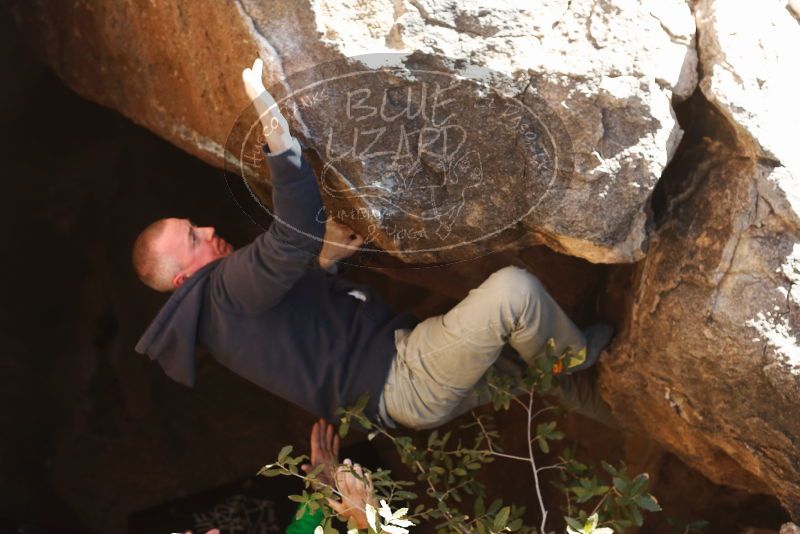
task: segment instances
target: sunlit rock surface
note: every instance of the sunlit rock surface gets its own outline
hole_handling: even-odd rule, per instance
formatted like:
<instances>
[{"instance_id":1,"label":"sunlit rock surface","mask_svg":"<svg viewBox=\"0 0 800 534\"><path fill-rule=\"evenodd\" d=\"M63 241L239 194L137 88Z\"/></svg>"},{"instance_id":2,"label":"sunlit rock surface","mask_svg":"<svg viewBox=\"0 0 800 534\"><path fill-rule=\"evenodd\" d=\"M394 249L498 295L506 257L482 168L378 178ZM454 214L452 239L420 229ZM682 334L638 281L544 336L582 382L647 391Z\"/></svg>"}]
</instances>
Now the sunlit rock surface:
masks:
<instances>
[{"instance_id":1,"label":"sunlit rock surface","mask_svg":"<svg viewBox=\"0 0 800 534\"><path fill-rule=\"evenodd\" d=\"M680 156L684 198L676 197L639 272L633 304L623 336L603 370L604 391L619 415L679 453L683 459L717 482L776 494L795 518L800 514L800 421L795 415L800 402L800 348L797 337L799 323L800 237L798 182L800 178L795 134L800 118L794 95L797 85L796 52L800 47L800 27L782 2L746 4L721 1L701 1L696 9L700 46L701 89L714 109L696 120L705 122L698 130L714 139L701 140Z\"/></svg>"},{"instance_id":2,"label":"sunlit rock surface","mask_svg":"<svg viewBox=\"0 0 800 534\"><path fill-rule=\"evenodd\" d=\"M154 2L135 7L110 1L23 6L22 13L36 31L31 36L56 70L78 93L111 107L208 162L229 167L251 177L251 188L265 199L268 190L252 174L261 161L249 160L236 141L244 140L252 153L255 136L227 139L239 119L252 125L252 117L238 117L247 106L239 74L257 55L266 60L266 86L281 96L295 95L297 107L287 111L299 136L330 165L326 200L333 213L369 237L372 245L408 262L425 263L468 259L503 246L517 247L543 242L555 249L599 263L630 262L643 258L647 246L646 203L681 136L669 103L689 96L696 84L694 22L684 1L553 1L531 4L523 2L455 2L422 0L358 2L247 0L239 2ZM415 119L390 121L386 117L404 109L408 88L412 107L420 105L420 92L434 93L437 85L458 85L440 97L439 115L423 114ZM387 90L393 99L386 114L366 118L367 108L348 107L349 92L367 89L376 103ZM390 59L389 64L404 69L381 76L340 78L378 65L388 53L413 56ZM309 83L320 82L331 91L309 91ZM371 54L361 62L350 56Z\"/></svg>"}]
</instances>

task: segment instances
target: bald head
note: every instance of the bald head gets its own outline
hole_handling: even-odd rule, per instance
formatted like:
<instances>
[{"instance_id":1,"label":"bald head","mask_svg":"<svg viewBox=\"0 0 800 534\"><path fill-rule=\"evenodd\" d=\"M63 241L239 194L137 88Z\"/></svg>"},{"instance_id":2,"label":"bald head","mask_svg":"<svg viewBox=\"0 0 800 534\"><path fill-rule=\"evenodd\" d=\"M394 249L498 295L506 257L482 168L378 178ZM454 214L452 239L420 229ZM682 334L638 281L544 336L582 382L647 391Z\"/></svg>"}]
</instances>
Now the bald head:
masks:
<instances>
[{"instance_id":1,"label":"bald head","mask_svg":"<svg viewBox=\"0 0 800 534\"><path fill-rule=\"evenodd\" d=\"M159 241L169 226L169 219L160 219L147 226L139 235L134 244L132 254L132 261L134 269L140 280L148 286L158 291L170 291L174 289L173 278L180 270L180 266L176 259L161 251L157 245Z\"/></svg>"},{"instance_id":2,"label":"bald head","mask_svg":"<svg viewBox=\"0 0 800 534\"><path fill-rule=\"evenodd\" d=\"M156 221L143 230L134 243L132 258L134 269L141 280L150 287L159 291L169 291L178 287L196 271L212 261L222 258L233 251L233 247L221 238L217 236L213 227L196 227L189 219L167 218Z\"/></svg>"}]
</instances>

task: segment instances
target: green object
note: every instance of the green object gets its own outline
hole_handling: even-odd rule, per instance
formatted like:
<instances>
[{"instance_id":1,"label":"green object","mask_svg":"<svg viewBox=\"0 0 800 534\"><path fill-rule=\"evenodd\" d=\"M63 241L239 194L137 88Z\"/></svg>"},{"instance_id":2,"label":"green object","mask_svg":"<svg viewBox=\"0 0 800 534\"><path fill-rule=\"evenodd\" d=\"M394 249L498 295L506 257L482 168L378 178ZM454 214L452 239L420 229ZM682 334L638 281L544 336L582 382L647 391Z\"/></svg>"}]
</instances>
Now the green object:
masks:
<instances>
[{"instance_id":1,"label":"green object","mask_svg":"<svg viewBox=\"0 0 800 534\"><path fill-rule=\"evenodd\" d=\"M324 519L324 515L320 506L313 514L309 512L305 504L300 504L298 508L297 512L294 516L292 521L286 529L286 534L313 534L316 527L321 525Z\"/></svg>"}]
</instances>

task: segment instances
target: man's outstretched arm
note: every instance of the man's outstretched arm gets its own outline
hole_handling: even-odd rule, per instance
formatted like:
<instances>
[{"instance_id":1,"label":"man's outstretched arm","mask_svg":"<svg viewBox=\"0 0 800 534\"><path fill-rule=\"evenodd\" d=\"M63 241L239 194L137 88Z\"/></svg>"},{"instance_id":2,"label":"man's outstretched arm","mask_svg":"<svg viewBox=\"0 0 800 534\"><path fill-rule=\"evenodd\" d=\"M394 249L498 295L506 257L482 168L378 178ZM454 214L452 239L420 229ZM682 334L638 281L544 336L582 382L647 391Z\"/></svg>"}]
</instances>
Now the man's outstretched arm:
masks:
<instances>
[{"instance_id":1,"label":"man's outstretched arm","mask_svg":"<svg viewBox=\"0 0 800 534\"><path fill-rule=\"evenodd\" d=\"M259 311L277 304L309 267L321 250L325 231L325 216L321 197L313 170L303 156L298 141L292 137L286 120L282 115L272 96L266 91L261 80L262 61L258 58L251 69L245 69L242 75L245 89L259 114L266 139L265 154L271 177L273 207L275 218L268 231L260 236L250 245L232 254L223 261L213 275L212 296L218 304L239 312Z\"/></svg>"},{"instance_id":2,"label":"man's outstretched arm","mask_svg":"<svg viewBox=\"0 0 800 534\"><path fill-rule=\"evenodd\" d=\"M287 121L282 115L274 98L264 87L262 78L263 66L263 61L258 57L251 68L245 68L242 73L242 77L245 90L259 117L270 153L279 153L291 147L293 141Z\"/></svg>"}]
</instances>

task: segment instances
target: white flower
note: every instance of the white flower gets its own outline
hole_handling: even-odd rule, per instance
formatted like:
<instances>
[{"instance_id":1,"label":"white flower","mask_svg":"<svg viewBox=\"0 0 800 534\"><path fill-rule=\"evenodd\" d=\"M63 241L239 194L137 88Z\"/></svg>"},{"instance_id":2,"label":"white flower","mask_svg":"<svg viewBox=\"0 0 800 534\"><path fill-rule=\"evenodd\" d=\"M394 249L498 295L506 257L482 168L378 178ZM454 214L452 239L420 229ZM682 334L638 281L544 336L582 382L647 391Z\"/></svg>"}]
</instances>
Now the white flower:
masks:
<instances>
[{"instance_id":1,"label":"white flower","mask_svg":"<svg viewBox=\"0 0 800 534\"><path fill-rule=\"evenodd\" d=\"M408 534L408 527L413 526L413 522L402 518L407 514L409 508L403 508L399 509L395 512L393 512L385 500L380 500L380 506L379 513L384 523L383 530L389 534Z\"/></svg>"},{"instance_id":2,"label":"white flower","mask_svg":"<svg viewBox=\"0 0 800 534\"><path fill-rule=\"evenodd\" d=\"M573 529L567 526L567 534L614 534L614 531L610 528L604 527L596 528L599 521L598 514L596 513L588 518L583 528L579 531Z\"/></svg>"},{"instance_id":3,"label":"white flower","mask_svg":"<svg viewBox=\"0 0 800 534\"><path fill-rule=\"evenodd\" d=\"M376 517L376 511L374 507L370 504L366 502L365 510L368 523L372 530L376 532L378 531Z\"/></svg>"}]
</instances>

